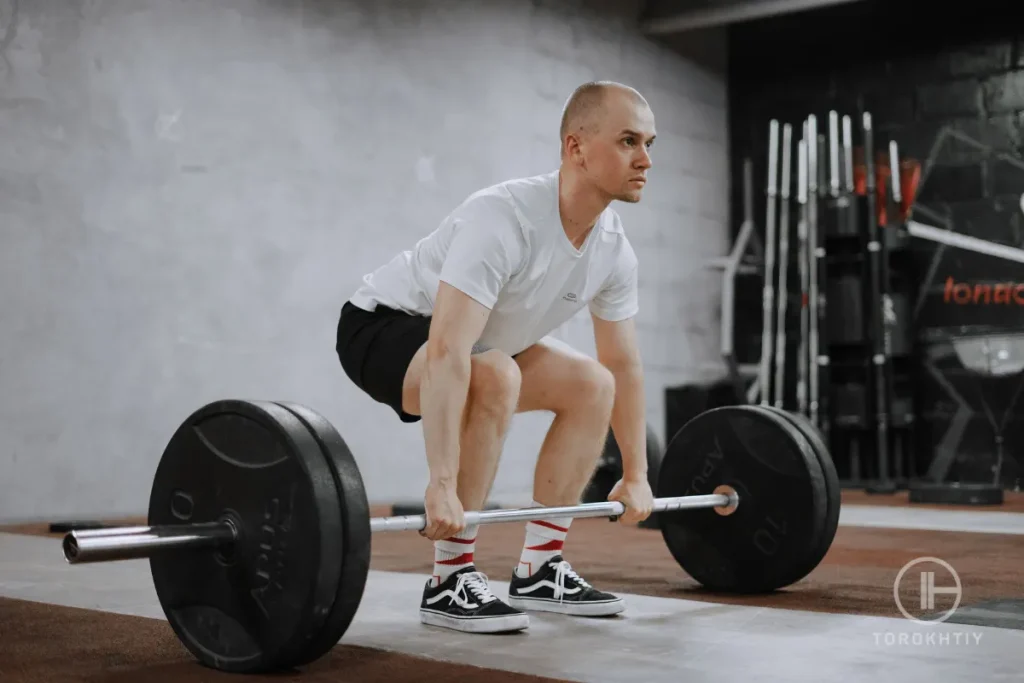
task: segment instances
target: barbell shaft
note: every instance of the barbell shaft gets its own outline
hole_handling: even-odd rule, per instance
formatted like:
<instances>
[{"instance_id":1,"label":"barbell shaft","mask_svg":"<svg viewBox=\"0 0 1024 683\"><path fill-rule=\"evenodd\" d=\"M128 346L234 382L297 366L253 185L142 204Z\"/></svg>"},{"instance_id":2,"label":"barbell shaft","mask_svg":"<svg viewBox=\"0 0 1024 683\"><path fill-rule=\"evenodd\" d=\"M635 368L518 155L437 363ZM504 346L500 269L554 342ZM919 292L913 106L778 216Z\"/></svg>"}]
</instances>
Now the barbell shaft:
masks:
<instances>
[{"instance_id":1,"label":"barbell shaft","mask_svg":"<svg viewBox=\"0 0 1024 683\"><path fill-rule=\"evenodd\" d=\"M467 525L479 525L508 522L531 521L554 518L575 518L616 517L625 514L625 506L619 502L600 502L558 507L537 507L517 509L474 511L465 513L465 521ZM703 495L655 499L653 511L656 512L713 507L724 507L737 502L736 498L725 494ZM426 527L426 515L403 516L370 518L371 532L400 531L419 531Z\"/></svg>"},{"instance_id":2,"label":"barbell shaft","mask_svg":"<svg viewBox=\"0 0 1024 683\"><path fill-rule=\"evenodd\" d=\"M233 525L227 522L211 522L197 524L125 527L68 532L62 544L66 562L73 564L144 558L168 549L190 549L216 547L230 543L235 540L237 533ZM625 513L626 507L620 502L600 502L558 507L538 507L502 510L474 511L465 513L466 525L477 525L556 518L618 517ZM739 502L736 493L660 498L654 500L653 512L665 512L688 509L737 506ZM401 516L370 518L371 532L398 531L419 531L426 527L426 515Z\"/></svg>"}]
</instances>

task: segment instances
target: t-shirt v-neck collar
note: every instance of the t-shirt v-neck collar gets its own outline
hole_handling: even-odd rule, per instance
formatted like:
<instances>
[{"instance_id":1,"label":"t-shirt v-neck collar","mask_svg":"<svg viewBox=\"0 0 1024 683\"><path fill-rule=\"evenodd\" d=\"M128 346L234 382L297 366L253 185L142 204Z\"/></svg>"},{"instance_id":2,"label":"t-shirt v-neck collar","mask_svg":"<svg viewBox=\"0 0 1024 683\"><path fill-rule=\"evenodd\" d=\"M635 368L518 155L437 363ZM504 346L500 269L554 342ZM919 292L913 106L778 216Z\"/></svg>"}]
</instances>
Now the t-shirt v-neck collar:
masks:
<instances>
[{"instance_id":1,"label":"t-shirt v-neck collar","mask_svg":"<svg viewBox=\"0 0 1024 683\"><path fill-rule=\"evenodd\" d=\"M599 215L590 231L579 249L573 244L566 233L561 219L559 203L560 174L555 171L553 182L553 192L554 198L552 212L552 221L559 234L558 240L568 255L577 259L584 256L595 234L601 229L604 212Z\"/></svg>"}]
</instances>

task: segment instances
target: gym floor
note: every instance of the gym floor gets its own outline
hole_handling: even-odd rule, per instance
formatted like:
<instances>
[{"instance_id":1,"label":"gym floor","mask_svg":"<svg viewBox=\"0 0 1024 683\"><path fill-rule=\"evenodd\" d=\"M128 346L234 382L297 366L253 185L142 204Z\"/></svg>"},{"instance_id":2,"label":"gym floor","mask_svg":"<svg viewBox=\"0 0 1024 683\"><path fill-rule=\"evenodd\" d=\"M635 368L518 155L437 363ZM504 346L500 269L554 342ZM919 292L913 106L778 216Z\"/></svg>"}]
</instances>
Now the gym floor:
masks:
<instances>
[{"instance_id":1,"label":"gym floor","mask_svg":"<svg viewBox=\"0 0 1024 683\"><path fill-rule=\"evenodd\" d=\"M490 636L462 634L420 625L415 607L432 557L426 542L414 533L375 535L371 571L359 612L344 639L328 656L301 671L267 678L279 681L420 681L446 678L464 681L680 681L820 680L925 681L1020 681L1024 670L1024 586L1019 579L1024 560L1024 495L1012 493L998 509L934 508L907 504L905 494L882 499L846 492L837 537L825 560L810 576L786 590L767 596L720 596L702 590L678 568L657 531L628 527L597 519L576 520L566 543L566 557L599 586L627 594L626 615L610 619L582 619L551 615L532 615L530 630L519 634ZM48 534L44 524L0 529L0 677L5 681L218 681L257 678L216 673L199 666L185 653L161 614L145 560L70 567L63 562L58 534ZM902 616L892 589L901 567L918 557L939 557L955 569L962 586L960 606L945 623L920 624ZM497 594L506 594L508 576L522 540L521 524L487 526L477 545L478 566L490 575ZM935 577L936 586L949 582L948 577Z\"/></svg>"}]
</instances>

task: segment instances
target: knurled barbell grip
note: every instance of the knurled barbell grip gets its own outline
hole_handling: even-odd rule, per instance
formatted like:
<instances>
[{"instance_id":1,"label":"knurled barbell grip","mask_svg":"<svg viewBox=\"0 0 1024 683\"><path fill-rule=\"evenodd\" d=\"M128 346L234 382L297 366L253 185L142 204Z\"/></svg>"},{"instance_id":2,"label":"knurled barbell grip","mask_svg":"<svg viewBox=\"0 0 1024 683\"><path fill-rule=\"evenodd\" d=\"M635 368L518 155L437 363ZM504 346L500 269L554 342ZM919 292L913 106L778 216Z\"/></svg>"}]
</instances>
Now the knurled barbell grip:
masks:
<instances>
[{"instance_id":1,"label":"knurled barbell grip","mask_svg":"<svg viewBox=\"0 0 1024 683\"><path fill-rule=\"evenodd\" d=\"M625 506L619 502L600 502L558 507L540 507L466 512L464 516L466 526L511 522L521 522L555 518L572 518L619 517L625 513ZM664 512L687 509L734 506L739 503L736 493L714 494L654 499L653 512ZM382 517L371 518L370 527L372 532L402 531L420 531L426 527L426 515L408 515L406 516Z\"/></svg>"}]
</instances>

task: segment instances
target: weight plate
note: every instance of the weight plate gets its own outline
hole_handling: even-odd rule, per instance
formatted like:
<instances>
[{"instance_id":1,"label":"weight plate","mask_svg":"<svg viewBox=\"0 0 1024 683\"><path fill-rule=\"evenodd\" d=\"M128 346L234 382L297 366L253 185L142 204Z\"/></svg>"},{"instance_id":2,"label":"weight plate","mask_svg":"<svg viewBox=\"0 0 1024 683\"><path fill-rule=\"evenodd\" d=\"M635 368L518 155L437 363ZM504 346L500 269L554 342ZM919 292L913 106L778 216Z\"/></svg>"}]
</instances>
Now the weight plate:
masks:
<instances>
[{"instance_id":1,"label":"weight plate","mask_svg":"<svg viewBox=\"0 0 1024 683\"><path fill-rule=\"evenodd\" d=\"M821 466L825 479L827 495L827 512L823 532L817 545L811 549L805 567L794 566L795 575L789 583L794 583L805 577L819 565L831 546L838 528L841 504L841 487L835 467L828 448L824 442L820 432L806 416L769 406L756 406L762 409L771 411L784 417L797 427L808 440Z\"/></svg>"},{"instance_id":2,"label":"weight plate","mask_svg":"<svg viewBox=\"0 0 1024 683\"><path fill-rule=\"evenodd\" d=\"M335 598L342 561L342 515L332 474L316 440L292 413L272 403L228 400L211 403L190 415L171 437L157 468L150 497L149 524L162 525L233 520L240 536L228 549L158 553L149 559L157 596L169 623L185 647L204 665L229 672L250 673L289 668L321 631Z\"/></svg>"},{"instance_id":3,"label":"weight plate","mask_svg":"<svg viewBox=\"0 0 1024 683\"><path fill-rule=\"evenodd\" d=\"M667 447L658 479L658 498L710 494L723 485L737 490L740 505L728 516L713 508L667 512L659 515L662 534L673 557L690 576L711 590L749 593L770 591L788 585L797 568L804 565L824 531L828 500L825 476L808 440L792 423L778 415L746 405L715 408L699 415L681 428Z\"/></svg>"},{"instance_id":4,"label":"weight plate","mask_svg":"<svg viewBox=\"0 0 1024 683\"><path fill-rule=\"evenodd\" d=\"M364 485L354 457L342 437L329 421L310 408L295 403L279 402L280 406L286 408L302 421L320 446L332 473L337 490L341 492L340 503L342 514L342 533L336 541L343 555L341 572L333 605L321 630L297 661L298 665L309 663L323 656L340 641L350 624L360 604L370 565L371 548L370 513Z\"/></svg>"}]
</instances>

